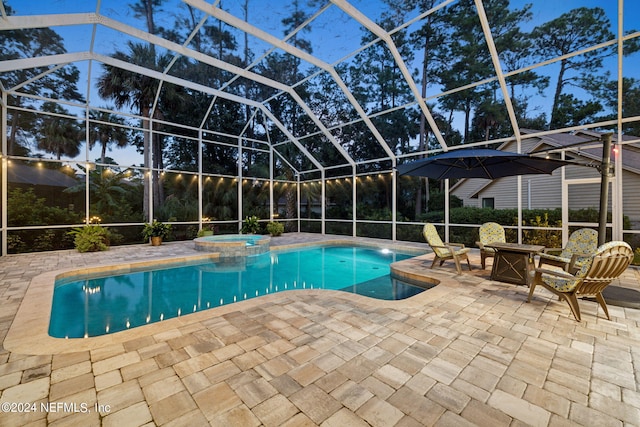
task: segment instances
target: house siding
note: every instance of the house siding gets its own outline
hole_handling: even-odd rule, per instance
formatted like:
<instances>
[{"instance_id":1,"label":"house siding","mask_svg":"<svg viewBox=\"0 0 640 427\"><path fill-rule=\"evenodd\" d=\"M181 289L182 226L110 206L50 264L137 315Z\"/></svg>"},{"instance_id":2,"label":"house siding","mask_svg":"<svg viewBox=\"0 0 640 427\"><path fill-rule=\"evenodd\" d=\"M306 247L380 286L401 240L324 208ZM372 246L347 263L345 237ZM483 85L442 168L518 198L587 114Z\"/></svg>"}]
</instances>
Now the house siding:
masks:
<instances>
[{"instance_id":1,"label":"house siding","mask_svg":"<svg viewBox=\"0 0 640 427\"><path fill-rule=\"evenodd\" d=\"M623 171L623 214L628 216L632 223L632 229L640 229L640 176L634 173L627 171Z\"/></svg>"}]
</instances>

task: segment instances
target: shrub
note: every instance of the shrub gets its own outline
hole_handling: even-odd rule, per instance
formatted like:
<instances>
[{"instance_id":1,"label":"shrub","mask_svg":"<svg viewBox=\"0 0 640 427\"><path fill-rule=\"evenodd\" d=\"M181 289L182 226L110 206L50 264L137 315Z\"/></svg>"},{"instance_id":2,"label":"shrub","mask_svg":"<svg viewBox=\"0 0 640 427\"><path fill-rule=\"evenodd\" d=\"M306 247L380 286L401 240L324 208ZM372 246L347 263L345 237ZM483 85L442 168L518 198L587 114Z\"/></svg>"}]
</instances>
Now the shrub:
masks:
<instances>
[{"instance_id":1,"label":"shrub","mask_svg":"<svg viewBox=\"0 0 640 427\"><path fill-rule=\"evenodd\" d=\"M71 229L73 230L68 233L74 237L74 243L77 250L82 253L87 252L105 251L108 250L110 242L110 234L107 228L97 225L87 225L87 226Z\"/></svg>"},{"instance_id":2,"label":"shrub","mask_svg":"<svg viewBox=\"0 0 640 427\"><path fill-rule=\"evenodd\" d=\"M443 211L445 206L445 192L441 191L431 191L427 205L429 211ZM450 195L449 200L449 204L450 208L459 208L463 206L463 201L459 197L454 195Z\"/></svg>"},{"instance_id":3,"label":"shrub","mask_svg":"<svg viewBox=\"0 0 640 427\"><path fill-rule=\"evenodd\" d=\"M276 222L268 222L266 226L267 231L273 236L280 236L284 231L284 225L280 223Z\"/></svg>"},{"instance_id":4,"label":"shrub","mask_svg":"<svg viewBox=\"0 0 640 427\"><path fill-rule=\"evenodd\" d=\"M523 241L528 244L537 245L542 245L548 248L558 248L562 247L561 233L557 231L537 229L539 230L523 230ZM536 216L534 220L528 221L530 226L545 228L550 226L555 227L560 227L562 222L557 220L555 224L550 224L548 214L545 212L543 216ZM523 220L523 225L527 225L527 221Z\"/></svg>"}]
</instances>

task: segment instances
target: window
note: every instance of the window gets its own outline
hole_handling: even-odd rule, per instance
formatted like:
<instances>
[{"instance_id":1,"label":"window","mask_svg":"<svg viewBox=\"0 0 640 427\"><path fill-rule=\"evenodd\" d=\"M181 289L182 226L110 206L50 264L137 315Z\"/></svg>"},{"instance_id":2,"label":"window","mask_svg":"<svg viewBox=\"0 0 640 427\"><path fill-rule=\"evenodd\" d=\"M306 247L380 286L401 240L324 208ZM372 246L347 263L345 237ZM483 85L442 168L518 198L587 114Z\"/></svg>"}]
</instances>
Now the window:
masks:
<instances>
[{"instance_id":1,"label":"window","mask_svg":"<svg viewBox=\"0 0 640 427\"><path fill-rule=\"evenodd\" d=\"M489 198L482 198L482 207L485 208L489 208L493 209L494 207L494 201L495 201L493 197Z\"/></svg>"}]
</instances>

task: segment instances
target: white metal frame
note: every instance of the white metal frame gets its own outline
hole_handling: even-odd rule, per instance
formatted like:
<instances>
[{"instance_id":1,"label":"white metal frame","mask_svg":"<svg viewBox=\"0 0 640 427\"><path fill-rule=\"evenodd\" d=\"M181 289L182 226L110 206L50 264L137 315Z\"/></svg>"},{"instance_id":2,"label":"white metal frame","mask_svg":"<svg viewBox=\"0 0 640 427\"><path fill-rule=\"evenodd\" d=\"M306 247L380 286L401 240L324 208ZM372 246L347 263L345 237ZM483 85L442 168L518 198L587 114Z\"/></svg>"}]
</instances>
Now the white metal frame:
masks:
<instances>
[{"instance_id":1,"label":"white metal frame","mask_svg":"<svg viewBox=\"0 0 640 427\"><path fill-rule=\"evenodd\" d=\"M269 87L292 98L317 127L317 133L328 140L352 170L352 235L357 235L356 205L357 195L357 164L327 127L297 93L294 87L314 76L308 77L292 86L286 85L251 71L255 62L244 69L188 48L189 42L210 16L268 43L272 50L280 49L314 66L331 76L359 117L383 149L387 157L370 161L391 161L392 177L392 239L396 240L397 176L394 170L398 160L429 154L429 151L400 155L393 152L371 120L374 115L368 115L337 72L336 67L290 44L288 40L332 6L338 8L385 43L415 98L415 103L395 108L404 108L417 105L437 139L442 151L458 149L447 145L427 105L427 101L448 94L440 93L423 99L416 83L393 41L392 34L445 7L455 0L447 0L394 30L386 31L346 0L331 0L291 33L280 39L223 10L217 1L211 4L203 0L182 0L187 4L206 14L183 44L178 44L112 19L100 13L100 1L94 13L67 13L37 16L8 16L0 3L0 31L59 26L89 25L93 28L89 51L39 57L0 61L0 73L25 68L44 66L52 67L46 74L71 63L88 61L89 78L87 85L87 94L91 93L91 74L96 63L127 69L158 80L161 84L170 83L183 86L212 96L209 112L219 97L251 107L254 115L260 113L264 121L270 120L297 148L321 175L322 232L325 233L326 191L327 170L305 146L270 111L266 101L261 102L229 93L224 90L231 82L218 90L168 74L179 55L226 71ZM623 0L618 0L618 35L616 39L572 53L506 73L502 69L482 0L474 0L496 76L449 91L453 93L493 81L498 82L514 134L512 138L490 141L501 142L511 139L516 141L517 151L521 151L521 135L506 84L506 78L521 72L538 68L603 47L616 46L618 54L618 110L616 119L590 124L588 129L606 125L618 125L618 141L622 141L621 128L624 122L639 121L640 117L622 118L623 42L632 38L640 37L640 33L624 35L623 18ZM141 67L96 53L94 49L97 27L105 27L136 39L159 46L175 54L174 59L166 69L160 72ZM621 239L624 231L622 221L622 150L618 151L615 164L615 178L612 182L613 218L612 229L614 238ZM4 120L0 128L2 132L2 250L7 253L7 155L7 124ZM269 150L270 164L270 219L273 219L273 165L276 158L292 169L296 175L299 213L301 174L308 172L298 170L277 151L278 141L266 141ZM204 140L206 117L202 118L198 132L198 145L199 225L202 226L202 191L203 185L202 152ZM3 117L7 117L7 95L28 96L20 91L27 81L10 88L0 87L2 98L0 107ZM238 165L238 221L242 220L242 165ZM89 111L94 108L88 101L84 104L55 100L61 104L85 108L85 120L89 120ZM518 224L522 223L522 179L518 176ZM568 185L576 182L565 180L562 173L563 213L566 209ZM527 135L533 137L585 128L585 125ZM446 202L445 237L449 238L448 190ZM149 193L149 220L153 219L153 194ZM144 172L151 183L153 170L149 161L145 163L150 167ZM243 150L242 135L237 135L239 152ZM566 238L568 223L563 217L563 234ZM150 117L139 117L153 124L153 110ZM89 214L88 184L85 210ZM85 154L85 165L91 166L87 150ZM156 107L160 90L159 88L152 108ZM522 226L518 225L519 242L522 236ZM466 147L481 145L486 142L477 142ZM348 57L367 47L363 46ZM298 230L301 219L298 213ZM450 188L447 180L444 188ZM150 152L144 155L151 158Z\"/></svg>"}]
</instances>

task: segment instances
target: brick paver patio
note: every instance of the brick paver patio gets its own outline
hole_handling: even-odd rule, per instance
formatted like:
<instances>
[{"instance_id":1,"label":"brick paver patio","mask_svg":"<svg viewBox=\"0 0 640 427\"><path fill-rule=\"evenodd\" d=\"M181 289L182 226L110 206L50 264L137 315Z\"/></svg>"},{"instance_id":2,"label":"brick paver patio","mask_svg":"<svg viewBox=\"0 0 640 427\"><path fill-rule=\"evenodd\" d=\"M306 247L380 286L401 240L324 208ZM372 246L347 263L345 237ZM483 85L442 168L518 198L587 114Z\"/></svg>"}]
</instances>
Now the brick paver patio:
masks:
<instances>
[{"instance_id":1,"label":"brick paver patio","mask_svg":"<svg viewBox=\"0 0 640 427\"><path fill-rule=\"evenodd\" d=\"M540 288L531 304L525 304L528 288L489 280L489 269L480 271L479 254L472 254L473 271L457 276L451 264L429 271L430 262L415 261L413 267L441 281L436 287L405 301L380 301L335 291L303 290L275 294L151 325L111 335L109 339L69 340L49 349L47 342L10 341L21 349L13 352L7 337L17 314L32 280L49 272L82 267L197 254L189 241L153 247L145 245L112 248L106 253L80 254L74 251L13 255L0 258L0 335L4 343L0 355L0 426L51 425L268 426L462 426L571 425L604 426L640 425L640 328L640 310L609 305L612 321L606 320L594 301L580 301L584 321L576 323L567 306ZM287 234L272 241L273 246L326 239L331 236ZM637 290L640 277L636 269L629 269L617 285ZM411 245L426 250L426 245Z\"/></svg>"}]
</instances>

